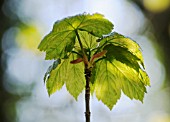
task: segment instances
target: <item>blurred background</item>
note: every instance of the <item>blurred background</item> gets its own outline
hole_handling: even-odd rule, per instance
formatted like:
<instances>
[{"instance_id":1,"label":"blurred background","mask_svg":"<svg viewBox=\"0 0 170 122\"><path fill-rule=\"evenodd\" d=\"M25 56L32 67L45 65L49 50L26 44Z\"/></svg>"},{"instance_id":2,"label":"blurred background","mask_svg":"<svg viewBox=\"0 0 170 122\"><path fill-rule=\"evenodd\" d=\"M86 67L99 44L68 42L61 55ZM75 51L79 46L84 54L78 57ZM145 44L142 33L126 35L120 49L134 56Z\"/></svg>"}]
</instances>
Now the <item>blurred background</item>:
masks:
<instances>
[{"instance_id":1,"label":"blurred background","mask_svg":"<svg viewBox=\"0 0 170 122\"><path fill-rule=\"evenodd\" d=\"M170 122L170 0L0 0L0 6L0 65L0 122L84 122L84 92L79 96L78 101L75 101L66 90L65 86L58 92L54 94L49 98L43 81L43 77L48 67L53 61L44 61L45 54L37 50L38 44L45 35L50 32L55 21L65 17L85 12L89 13L93 13L97 12L102 14L115 24L114 30L122 34L130 37L137 41L141 47L144 57L147 72L151 81L151 87L148 87L148 92L145 96L143 105L140 101L132 100L123 95L111 112L105 105L100 102L99 103L94 95L91 99L92 122Z\"/></svg>"}]
</instances>

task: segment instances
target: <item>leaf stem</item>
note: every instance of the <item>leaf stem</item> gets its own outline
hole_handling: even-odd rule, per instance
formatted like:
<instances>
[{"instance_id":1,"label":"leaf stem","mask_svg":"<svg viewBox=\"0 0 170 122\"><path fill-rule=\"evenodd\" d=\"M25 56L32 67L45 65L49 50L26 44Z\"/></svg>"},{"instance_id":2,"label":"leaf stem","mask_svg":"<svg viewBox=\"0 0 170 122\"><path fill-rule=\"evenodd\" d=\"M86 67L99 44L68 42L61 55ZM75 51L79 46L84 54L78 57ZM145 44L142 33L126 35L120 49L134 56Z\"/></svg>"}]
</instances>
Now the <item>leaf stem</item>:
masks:
<instances>
[{"instance_id":1,"label":"leaf stem","mask_svg":"<svg viewBox=\"0 0 170 122\"><path fill-rule=\"evenodd\" d=\"M81 57L83 56L79 53L75 51L71 51L71 52L76 54L80 56Z\"/></svg>"},{"instance_id":2,"label":"leaf stem","mask_svg":"<svg viewBox=\"0 0 170 122\"><path fill-rule=\"evenodd\" d=\"M84 50L80 37L77 30L75 30L76 35L78 39L80 47L82 51L83 55L83 59L85 67L88 67L89 63L88 59Z\"/></svg>"},{"instance_id":3,"label":"leaf stem","mask_svg":"<svg viewBox=\"0 0 170 122\"><path fill-rule=\"evenodd\" d=\"M76 35L81 49L84 57L85 54L81 40L77 30L75 30Z\"/></svg>"}]
</instances>

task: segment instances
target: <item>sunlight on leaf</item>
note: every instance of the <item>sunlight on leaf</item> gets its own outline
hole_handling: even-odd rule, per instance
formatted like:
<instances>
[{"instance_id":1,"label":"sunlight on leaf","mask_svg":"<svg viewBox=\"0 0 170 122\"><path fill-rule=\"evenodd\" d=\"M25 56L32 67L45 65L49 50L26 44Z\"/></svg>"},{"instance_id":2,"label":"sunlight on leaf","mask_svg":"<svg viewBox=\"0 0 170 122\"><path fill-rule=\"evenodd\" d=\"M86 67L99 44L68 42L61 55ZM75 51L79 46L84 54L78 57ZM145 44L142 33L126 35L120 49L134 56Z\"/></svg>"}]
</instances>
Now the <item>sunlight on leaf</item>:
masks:
<instances>
[{"instance_id":1,"label":"sunlight on leaf","mask_svg":"<svg viewBox=\"0 0 170 122\"><path fill-rule=\"evenodd\" d=\"M140 62L139 60L140 63L143 67L144 69L143 59L141 49L140 47L136 42L129 38L115 32L114 32L109 35L105 37L100 40L100 46L104 46L109 43L110 44L112 44L116 46L119 46L130 52L140 60Z\"/></svg>"},{"instance_id":2,"label":"sunlight on leaf","mask_svg":"<svg viewBox=\"0 0 170 122\"><path fill-rule=\"evenodd\" d=\"M85 31L97 37L102 37L103 34L107 34L110 33L113 28L113 24L111 22L104 18L104 16L96 13L96 14L91 15L89 14L83 14L69 17L61 20L62 21L57 21L54 25L52 32L51 32L43 39L39 45L38 49L41 51L46 51L46 59L52 59L63 58L67 57L67 53L72 51L71 50L73 49L75 42L76 36L75 31L77 30L81 31Z\"/></svg>"},{"instance_id":3,"label":"sunlight on leaf","mask_svg":"<svg viewBox=\"0 0 170 122\"><path fill-rule=\"evenodd\" d=\"M117 74L116 70L115 72L112 70L108 70L111 68L108 66L108 62L105 60L103 60L99 61L96 65L96 69L95 82L95 86L94 84L96 96L99 99L97 100L101 100L104 104L108 106L110 110L112 109L113 105L115 105L117 101L120 97L120 92L121 94L120 89L119 82L120 82L117 78L116 74L113 74L116 72Z\"/></svg>"},{"instance_id":4,"label":"sunlight on leaf","mask_svg":"<svg viewBox=\"0 0 170 122\"><path fill-rule=\"evenodd\" d=\"M78 95L81 93L85 86L84 68L84 67L83 63L75 64L71 64L70 61L74 60L76 56L72 54L70 54L68 59L62 60L61 59L61 63L57 65L57 67L51 71L49 76L46 82L47 89L49 94L50 95L57 91L58 90L60 90L64 84L65 82L67 89L72 96L76 99L77 99Z\"/></svg>"},{"instance_id":5,"label":"sunlight on leaf","mask_svg":"<svg viewBox=\"0 0 170 122\"><path fill-rule=\"evenodd\" d=\"M108 44L110 45L106 45L104 48L104 50L107 50L107 55L106 53L107 58L111 59L115 59L123 63L124 63L129 66L133 68L138 72L139 72L140 66L140 64L138 62L141 60L139 59L125 48L119 47L121 46L116 46L112 44Z\"/></svg>"},{"instance_id":6,"label":"sunlight on leaf","mask_svg":"<svg viewBox=\"0 0 170 122\"><path fill-rule=\"evenodd\" d=\"M83 14L79 15L73 16L60 20L55 23L52 31L43 39L38 47L40 51L46 51L46 59L57 59L49 68L45 74L44 78L49 96L61 88L65 84L68 91L76 100L79 95L83 90L87 84L90 84L91 94L95 93L98 100L100 100L111 110L121 96L121 91L131 99L135 99L143 102L144 95L147 91L146 90L146 86L150 86L149 78L145 70L144 63L140 46L136 42L129 38L115 32L111 32L113 28L113 24L105 18L100 14ZM86 74L90 80L85 81L85 76L84 71L88 71L88 75Z\"/></svg>"},{"instance_id":7,"label":"sunlight on leaf","mask_svg":"<svg viewBox=\"0 0 170 122\"><path fill-rule=\"evenodd\" d=\"M146 89L145 86L149 85L148 83L149 81L148 76L145 74L136 72L134 69L116 60L117 59L110 60L106 58L107 59L100 60L100 61L96 63L96 70L94 82L96 97L100 100L111 109L112 109L113 105L115 105L117 101L120 97L121 89L129 98L134 99L141 100L139 101L143 102L144 93L146 93ZM142 80L141 78L140 76L142 76Z\"/></svg>"},{"instance_id":8,"label":"sunlight on leaf","mask_svg":"<svg viewBox=\"0 0 170 122\"><path fill-rule=\"evenodd\" d=\"M84 48L88 49L92 49L97 47L98 43L96 41L98 38L94 36L87 32L83 31L79 31L79 34Z\"/></svg>"},{"instance_id":9,"label":"sunlight on leaf","mask_svg":"<svg viewBox=\"0 0 170 122\"><path fill-rule=\"evenodd\" d=\"M141 50L138 44L129 38L125 37L122 35L114 32L109 35L97 40L100 42L99 48L105 50L107 50L106 56L103 57L103 59L99 59L96 64L93 70L92 69L92 74L91 83L94 84L95 89L96 97L100 100L111 109L116 103L120 96L121 91L131 99L141 100L139 101L143 102L144 95L146 92L146 86L150 86L149 78L148 76L141 66L144 66L143 61ZM106 97L103 96L108 96Z\"/></svg>"}]
</instances>

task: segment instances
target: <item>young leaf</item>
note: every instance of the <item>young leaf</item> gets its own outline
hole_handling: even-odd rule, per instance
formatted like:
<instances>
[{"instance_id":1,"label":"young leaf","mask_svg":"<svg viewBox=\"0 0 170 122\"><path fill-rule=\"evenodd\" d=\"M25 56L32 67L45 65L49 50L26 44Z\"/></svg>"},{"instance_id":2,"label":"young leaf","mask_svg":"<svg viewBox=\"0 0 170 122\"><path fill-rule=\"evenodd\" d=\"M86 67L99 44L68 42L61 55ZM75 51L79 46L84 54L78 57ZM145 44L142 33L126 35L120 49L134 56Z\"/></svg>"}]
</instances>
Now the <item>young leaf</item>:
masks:
<instances>
[{"instance_id":1,"label":"young leaf","mask_svg":"<svg viewBox=\"0 0 170 122\"><path fill-rule=\"evenodd\" d=\"M46 81L46 86L49 96L58 90L60 90L64 84L65 80L66 80L64 76L61 74L64 74L66 72L67 66L67 62L63 60L62 60L60 64L54 69L51 70L47 80Z\"/></svg>"},{"instance_id":2,"label":"young leaf","mask_svg":"<svg viewBox=\"0 0 170 122\"><path fill-rule=\"evenodd\" d=\"M60 59L67 57L68 52L71 52L75 44L76 36L75 30L76 31L85 31L97 37L102 37L103 34L107 34L111 32L113 28L113 24L111 22L104 18L104 16L96 13L96 14L91 15L89 14L83 14L69 17L56 22L53 27L53 29L41 42L38 48L41 51L45 51L46 53L46 59L55 59L62 58Z\"/></svg>"},{"instance_id":3,"label":"young leaf","mask_svg":"<svg viewBox=\"0 0 170 122\"><path fill-rule=\"evenodd\" d=\"M144 65L143 61L144 63L143 59L140 46L134 41L131 39L115 32L112 33L107 36L106 36L100 40L100 46L105 46L105 45L110 43L111 44L116 45L114 46L119 46L123 48L124 48L130 52L139 59L139 63L143 66L144 69Z\"/></svg>"},{"instance_id":4,"label":"young leaf","mask_svg":"<svg viewBox=\"0 0 170 122\"><path fill-rule=\"evenodd\" d=\"M129 66L130 67L134 68L138 73L140 68L141 68L140 65L140 59L127 50L127 48L124 48L120 46L116 46L112 44L108 44L110 45L106 45L103 49L108 51L106 55L107 57L107 58L111 59L115 59Z\"/></svg>"},{"instance_id":5,"label":"young leaf","mask_svg":"<svg viewBox=\"0 0 170 122\"><path fill-rule=\"evenodd\" d=\"M146 93L146 90L145 86L149 84L146 83L149 82L148 76L141 73L136 72L134 69L120 62L115 59L110 60L106 58L101 60L96 63L96 71L94 84L95 88L96 97L100 100L111 109L112 109L113 105L115 105L118 99L120 98L120 94L121 90L130 98L132 99L136 99L142 101L143 101L144 93ZM144 77L143 78L142 80L140 76ZM144 79L145 76L145 81Z\"/></svg>"},{"instance_id":6,"label":"young leaf","mask_svg":"<svg viewBox=\"0 0 170 122\"><path fill-rule=\"evenodd\" d=\"M98 46L98 42L95 41L99 38L97 37L96 37L85 31L79 31L80 38L83 46L85 49L93 49L97 47ZM75 44L78 45L80 44Z\"/></svg>"},{"instance_id":7,"label":"young leaf","mask_svg":"<svg viewBox=\"0 0 170 122\"><path fill-rule=\"evenodd\" d=\"M74 54L70 54L68 59L66 59L62 60L60 64L55 68L57 69L52 70L48 79L46 83L47 88L49 96L57 90L61 89L65 82L66 86L66 87L70 94L76 99L77 99L78 95L81 93L85 86L84 68L84 67L83 63L75 64L71 64L70 61L75 60L75 56L76 57Z\"/></svg>"},{"instance_id":8,"label":"young leaf","mask_svg":"<svg viewBox=\"0 0 170 122\"><path fill-rule=\"evenodd\" d=\"M65 58L66 57L68 52L71 52L72 48L73 49L75 42L76 35L74 31L70 30L64 30L66 31L58 32L53 32L53 31L46 36L45 37L41 42L38 48L42 51L46 51L46 60L51 59Z\"/></svg>"},{"instance_id":9,"label":"young leaf","mask_svg":"<svg viewBox=\"0 0 170 122\"><path fill-rule=\"evenodd\" d=\"M85 87L85 83L84 68L84 64L82 62L77 64L71 64L70 61L74 60L76 56L72 54L71 55L69 58L69 62L68 60L69 63L67 69L67 73L63 74L64 76L65 74L66 80L66 87L70 94L77 100L78 95L80 94Z\"/></svg>"},{"instance_id":10,"label":"young leaf","mask_svg":"<svg viewBox=\"0 0 170 122\"><path fill-rule=\"evenodd\" d=\"M96 65L95 71L96 69L95 80L95 84L94 84L96 96L98 99L99 100L100 100L111 110L116 103L119 98L120 98L121 94L120 86L119 82L121 82L116 78L120 76L116 76L115 72L110 68L112 67L109 67L107 60L100 60Z\"/></svg>"},{"instance_id":11,"label":"young leaf","mask_svg":"<svg viewBox=\"0 0 170 122\"><path fill-rule=\"evenodd\" d=\"M116 60L113 60L110 65L111 66L113 66L119 74L119 78L122 80L120 80L121 88L125 95L126 94L129 98L133 99L133 98L137 100L141 100L139 101L143 102L144 94L145 92L146 94L146 90L145 86L146 86L140 78L139 75L143 75L137 72L132 68ZM145 77L147 77L146 75Z\"/></svg>"},{"instance_id":12,"label":"young leaf","mask_svg":"<svg viewBox=\"0 0 170 122\"><path fill-rule=\"evenodd\" d=\"M115 105L117 101L120 97L121 90L122 90L124 94L128 96L131 99L135 99L139 100L143 102L144 95L146 92L146 86L150 86L149 78L145 71L144 72L141 66L142 65L143 67L143 60L139 45L135 42L130 39L123 36L117 33L113 33L97 41L100 41L99 49L107 50L106 57L103 58L98 60L92 72L93 75L91 79L91 83L94 84L95 89L96 97L100 100L111 109Z\"/></svg>"}]
</instances>

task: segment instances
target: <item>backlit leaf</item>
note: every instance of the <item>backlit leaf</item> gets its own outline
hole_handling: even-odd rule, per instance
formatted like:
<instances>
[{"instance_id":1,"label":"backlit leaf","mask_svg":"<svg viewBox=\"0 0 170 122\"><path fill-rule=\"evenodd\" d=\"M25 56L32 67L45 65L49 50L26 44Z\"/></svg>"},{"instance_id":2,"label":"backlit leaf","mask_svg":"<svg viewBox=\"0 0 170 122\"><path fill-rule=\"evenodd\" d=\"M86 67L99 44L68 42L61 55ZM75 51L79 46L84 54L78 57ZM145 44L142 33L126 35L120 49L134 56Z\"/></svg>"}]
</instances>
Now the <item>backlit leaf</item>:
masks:
<instances>
[{"instance_id":1,"label":"backlit leaf","mask_svg":"<svg viewBox=\"0 0 170 122\"><path fill-rule=\"evenodd\" d=\"M79 31L80 34L82 32L80 31L85 31L89 33L94 36L98 37L102 37L103 34L107 34L111 32L113 28L113 24L111 22L104 18L104 16L96 13L96 14L91 15L89 14L83 14L69 17L56 22L53 27L53 29L41 42L38 48L41 51L45 51L46 53L46 59L51 59L66 58L68 54L68 52L71 52L74 46L76 39L76 35L75 31Z\"/></svg>"},{"instance_id":2,"label":"backlit leaf","mask_svg":"<svg viewBox=\"0 0 170 122\"><path fill-rule=\"evenodd\" d=\"M140 67L140 63L137 63L141 60L139 58L134 55L132 54L134 53L129 52L127 48L124 48L120 46L116 46L112 44L108 44L110 45L106 45L104 48L104 50L107 50L107 55L106 53L107 58L111 59L109 60L113 59L111 60L115 59L123 63L124 63L130 67L134 68L135 70L139 72Z\"/></svg>"},{"instance_id":3,"label":"backlit leaf","mask_svg":"<svg viewBox=\"0 0 170 122\"><path fill-rule=\"evenodd\" d=\"M114 72L108 64L107 60L103 60L99 61L96 65L96 67L95 71L96 69L95 80L95 88L96 98L97 96L98 100L101 100L104 104L108 106L110 110L112 109L113 105L115 105L117 101L120 97L121 92L120 90L120 86L119 82L120 82L116 75L117 74L113 74ZM116 73L118 73L117 71Z\"/></svg>"},{"instance_id":4,"label":"backlit leaf","mask_svg":"<svg viewBox=\"0 0 170 122\"><path fill-rule=\"evenodd\" d=\"M124 48L130 52L139 59L139 63L143 66L144 69L144 66L143 59L140 46L134 41L131 39L115 32L112 33L107 36L106 36L100 40L100 46L104 46L109 43L115 45L115 46L119 46L123 48Z\"/></svg>"},{"instance_id":5,"label":"backlit leaf","mask_svg":"<svg viewBox=\"0 0 170 122\"><path fill-rule=\"evenodd\" d=\"M107 50L106 57L102 57L104 58L98 60L92 72L93 77L92 75L91 81L95 88L96 97L100 100L111 109L116 103L120 96L121 91L131 99L141 100L139 101L143 102L144 95L146 92L146 86L150 86L149 78L145 71L142 69L141 64L143 67L143 60L141 51L139 45L131 39L117 33L113 33L109 35L97 40L98 41L100 42L100 46L99 44L100 49Z\"/></svg>"},{"instance_id":6,"label":"backlit leaf","mask_svg":"<svg viewBox=\"0 0 170 122\"><path fill-rule=\"evenodd\" d=\"M115 59L108 59L106 58L101 60L96 63L96 72L94 77L94 82L96 97L100 100L111 109L115 105L117 101L120 97L121 89L125 95L126 94L130 99L136 99L142 101L143 101L144 93L146 93L146 88L144 87L150 84L148 84L149 80L147 75L142 73L138 73L137 71L123 63L120 62Z\"/></svg>"},{"instance_id":7,"label":"backlit leaf","mask_svg":"<svg viewBox=\"0 0 170 122\"><path fill-rule=\"evenodd\" d=\"M95 41L99 38L97 37L96 37L87 32L83 31L79 31L80 38L82 42L84 48L88 49L92 49L97 47L98 43Z\"/></svg>"},{"instance_id":8,"label":"backlit leaf","mask_svg":"<svg viewBox=\"0 0 170 122\"><path fill-rule=\"evenodd\" d=\"M44 79L49 95L61 89L64 84L71 95L77 100L78 95L80 94L85 87L85 73L84 75L85 68L92 71L90 79L90 89L91 94L95 93L98 100L102 101L107 107L111 110L121 96L121 93L123 93L131 99L135 99L143 102L144 95L147 91L145 87L150 85L149 77L148 76L144 69L144 63L140 46L136 42L129 38L115 32L111 33L113 28L113 24L102 16L101 14L95 14L92 15L88 14L84 14L68 17L56 22L53 27L53 30L43 39L38 47L40 51L46 51L46 59L57 59L49 68L45 74Z\"/></svg>"},{"instance_id":9,"label":"backlit leaf","mask_svg":"<svg viewBox=\"0 0 170 122\"><path fill-rule=\"evenodd\" d=\"M47 90L48 90L48 94L50 95L60 89L64 84L65 82L66 86L66 87L70 94L76 99L77 99L78 95L81 93L85 86L84 68L84 67L83 63L75 64L71 64L70 61L75 60L76 55L70 54L68 59L61 60L61 62L56 68L52 70L49 77L46 82Z\"/></svg>"},{"instance_id":10,"label":"backlit leaf","mask_svg":"<svg viewBox=\"0 0 170 122\"><path fill-rule=\"evenodd\" d=\"M46 51L46 59L51 59L64 58L66 57L68 52L72 52L71 51L73 48L75 43L76 33L75 35L74 31L66 30L68 31L58 32L52 32L47 35L41 42L38 48L42 51Z\"/></svg>"}]
</instances>

